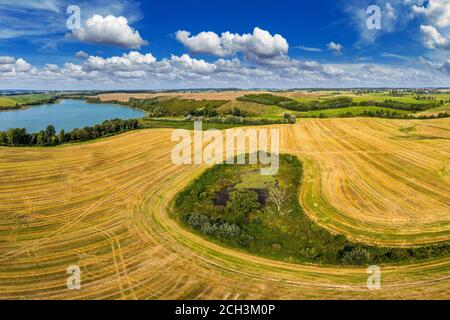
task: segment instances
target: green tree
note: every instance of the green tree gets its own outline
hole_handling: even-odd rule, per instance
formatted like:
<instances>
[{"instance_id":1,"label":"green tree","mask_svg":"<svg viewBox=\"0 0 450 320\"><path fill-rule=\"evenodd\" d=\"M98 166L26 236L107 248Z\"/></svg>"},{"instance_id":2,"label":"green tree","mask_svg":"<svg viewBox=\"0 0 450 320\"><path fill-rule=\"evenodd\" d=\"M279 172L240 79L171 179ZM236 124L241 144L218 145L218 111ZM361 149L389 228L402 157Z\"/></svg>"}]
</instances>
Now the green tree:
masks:
<instances>
[{"instance_id":1,"label":"green tree","mask_svg":"<svg viewBox=\"0 0 450 320\"><path fill-rule=\"evenodd\" d=\"M258 201L258 195L256 192L249 190L235 190L230 193L230 198L227 204L227 207L236 214L240 214L246 216L252 211L260 208L260 204Z\"/></svg>"},{"instance_id":2,"label":"green tree","mask_svg":"<svg viewBox=\"0 0 450 320\"><path fill-rule=\"evenodd\" d=\"M237 239L239 236L241 232L241 231L240 227L234 224L231 224L225 223L218 226L218 231L221 237L227 239Z\"/></svg>"},{"instance_id":3,"label":"green tree","mask_svg":"<svg viewBox=\"0 0 450 320\"><path fill-rule=\"evenodd\" d=\"M7 140L6 133L2 131L0 131L0 145L6 144L7 142Z\"/></svg>"},{"instance_id":4,"label":"green tree","mask_svg":"<svg viewBox=\"0 0 450 320\"><path fill-rule=\"evenodd\" d=\"M58 135L58 139L59 143L63 143L65 140L65 133L64 129L61 129Z\"/></svg>"},{"instance_id":5,"label":"green tree","mask_svg":"<svg viewBox=\"0 0 450 320\"><path fill-rule=\"evenodd\" d=\"M358 247L354 248L350 251L345 252L343 256L342 261L343 264L354 265L362 265L367 263L370 262L370 254L366 249Z\"/></svg>"},{"instance_id":6,"label":"green tree","mask_svg":"<svg viewBox=\"0 0 450 320\"><path fill-rule=\"evenodd\" d=\"M49 125L49 127L48 125L45 132L48 140L51 140L51 137L55 136L56 132L55 127L53 125Z\"/></svg>"},{"instance_id":7,"label":"green tree","mask_svg":"<svg viewBox=\"0 0 450 320\"><path fill-rule=\"evenodd\" d=\"M46 135L44 131L40 131L37 135L37 144L41 146L45 145L47 140L46 139Z\"/></svg>"},{"instance_id":8,"label":"green tree","mask_svg":"<svg viewBox=\"0 0 450 320\"><path fill-rule=\"evenodd\" d=\"M159 107L156 107L153 111L153 115L156 117L165 117L163 116L167 115L167 110L163 107L157 106Z\"/></svg>"}]
</instances>

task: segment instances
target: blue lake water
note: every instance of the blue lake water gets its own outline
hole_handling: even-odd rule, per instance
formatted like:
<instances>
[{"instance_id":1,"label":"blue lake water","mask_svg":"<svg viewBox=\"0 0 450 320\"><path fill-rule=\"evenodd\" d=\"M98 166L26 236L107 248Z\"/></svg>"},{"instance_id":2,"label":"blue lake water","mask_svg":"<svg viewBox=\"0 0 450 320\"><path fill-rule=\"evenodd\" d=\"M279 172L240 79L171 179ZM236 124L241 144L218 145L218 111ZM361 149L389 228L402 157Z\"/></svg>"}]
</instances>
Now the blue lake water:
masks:
<instances>
[{"instance_id":1,"label":"blue lake water","mask_svg":"<svg viewBox=\"0 0 450 320\"><path fill-rule=\"evenodd\" d=\"M29 133L45 130L48 125L52 124L55 128L57 132L62 129L67 132L77 128L89 127L97 124L101 124L103 121L118 118L125 120L130 119L142 118L146 114L141 111L113 104L91 104L87 103L83 100L61 100L60 103L52 104L47 104L29 107L28 109L7 111L0 112L0 132L12 128L26 128Z\"/></svg>"}]
</instances>

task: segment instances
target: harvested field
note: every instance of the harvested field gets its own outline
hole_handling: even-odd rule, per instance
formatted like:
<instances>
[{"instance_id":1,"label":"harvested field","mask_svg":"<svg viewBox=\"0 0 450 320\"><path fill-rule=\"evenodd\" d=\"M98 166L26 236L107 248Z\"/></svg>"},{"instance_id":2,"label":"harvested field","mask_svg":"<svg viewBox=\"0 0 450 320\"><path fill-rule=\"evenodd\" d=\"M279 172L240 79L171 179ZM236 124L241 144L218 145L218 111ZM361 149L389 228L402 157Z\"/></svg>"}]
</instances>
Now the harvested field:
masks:
<instances>
[{"instance_id":1,"label":"harvested field","mask_svg":"<svg viewBox=\"0 0 450 320\"><path fill-rule=\"evenodd\" d=\"M170 129L150 129L128 133L91 143L51 148L0 148L0 299L299 299L338 299L413 298L450 299L450 257L411 265L382 266L382 290L368 291L366 268L351 268L293 264L260 258L211 243L181 227L168 216L168 209L171 201L177 193L205 170L206 166L174 166L169 158L172 146ZM348 119L315 120L307 119L293 125L281 125L282 152L295 154L303 161L305 170L301 200L307 214L325 228L366 243L396 246L408 246L450 239L450 175L446 174L450 157L450 121L446 119L426 121L412 120ZM82 273L82 290L66 290L66 267L74 264L80 266Z\"/></svg>"},{"instance_id":2,"label":"harvested field","mask_svg":"<svg viewBox=\"0 0 450 320\"><path fill-rule=\"evenodd\" d=\"M108 93L97 95L102 101L115 100L126 102L132 97L138 99L144 99L164 96L175 97L184 99L203 100L234 100L239 97L245 94L253 92L241 91L223 91L219 92L171 92L149 93Z\"/></svg>"},{"instance_id":3,"label":"harvested field","mask_svg":"<svg viewBox=\"0 0 450 320\"><path fill-rule=\"evenodd\" d=\"M330 94L313 92L295 92L291 91L281 92L248 91L228 91L208 92L169 92L147 93L105 93L97 96L103 101L114 100L126 102L131 98L144 99L164 96L175 97L184 99L205 100L228 100L232 101L246 94L253 94L270 93L274 95L284 96L292 98L312 98L316 99L323 96L330 96Z\"/></svg>"}]
</instances>

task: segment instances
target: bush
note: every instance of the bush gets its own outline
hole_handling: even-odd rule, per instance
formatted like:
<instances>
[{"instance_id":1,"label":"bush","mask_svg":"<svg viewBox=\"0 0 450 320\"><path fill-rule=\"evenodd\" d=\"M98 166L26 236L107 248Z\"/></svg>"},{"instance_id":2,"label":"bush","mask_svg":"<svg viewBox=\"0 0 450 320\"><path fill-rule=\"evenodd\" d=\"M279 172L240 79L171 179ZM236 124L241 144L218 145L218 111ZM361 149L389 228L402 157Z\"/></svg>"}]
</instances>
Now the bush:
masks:
<instances>
[{"instance_id":1,"label":"bush","mask_svg":"<svg viewBox=\"0 0 450 320\"><path fill-rule=\"evenodd\" d=\"M350 251L345 252L343 256L342 261L343 264L352 265L363 265L369 262L370 260L370 254L366 249L358 247L354 248Z\"/></svg>"},{"instance_id":2,"label":"bush","mask_svg":"<svg viewBox=\"0 0 450 320\"><path fill-rule=\"evenodd\" d=\"M248 190L235 190L230 193L230 199L227 204L228 208L237 213L241 213L245 215L249 214L253 210L261 208L258 200L258 195L256 192Z\"/></svg>"},{"instance_id":3,"label":"bush","mask_svg":"<svg viewBox=\"0 0 450 320\"><path fill-rule=\"evenodd\" d=\"M205 235L213 237L216 237L217 235L218 230L218 226L215 224L208 221L209 222L205 222L200 228L200 232Z\"/></svg>"},{"instance_id":4,"label":"bush","mask_svg":"<svg viewBox=\"0 0 450 320\"><path fill-rule=\"evenodd\" d=\"M231 239L237 239L239 236L241 232L241 228L238 225L225 223L220 225L219 224L218 231L219 233L222 238Z\"/></svg>"},{"instance_id":5,"label":"bush","mask_svg":"<svg viewBox=\"0 0 450 320\"><path fill-rule=\"evenodd\" d=\"M165 117L163 116L169 115L168 114L167 110L163 107L157 106L159 107L154 108L152 112L150 114L155 117Z\"/></svg>"},{"instance_id":6,"label":"bush","mask_svg":"<svg viewBox=\"0 0 450 320\"><path fill-rule=\"evenodd\" d=\"M286 122L290 124L295 124L296 122L296 118L295 116L288 113L284 113L284 116L283 117Z\"/></svg>"},{"instance_id":7,"label":"bush","mask_svg":"<svg viewBox=\"0 0 450 320\"><path fill-rule=\"evenodd\" d=\"M188 219L188 225L194 229L200 229L204 224L209 223L209 218L203 215L195 214L194 215L190 215Z\"/></svg>"},{"instance_id":8,"label":"bush","mask_svg":"<svg viewBox=\"0 0 450 320\"><path fill-rule=\"evenodd\" d=\"M211 218L207 216L199 214L193 214L188 217L187 221L187 225L203 234L213 238L219 238L238 241L241 237L241 229L238 225L225 222L223 223L218 223Z\"/></svg>"}]
</instances>

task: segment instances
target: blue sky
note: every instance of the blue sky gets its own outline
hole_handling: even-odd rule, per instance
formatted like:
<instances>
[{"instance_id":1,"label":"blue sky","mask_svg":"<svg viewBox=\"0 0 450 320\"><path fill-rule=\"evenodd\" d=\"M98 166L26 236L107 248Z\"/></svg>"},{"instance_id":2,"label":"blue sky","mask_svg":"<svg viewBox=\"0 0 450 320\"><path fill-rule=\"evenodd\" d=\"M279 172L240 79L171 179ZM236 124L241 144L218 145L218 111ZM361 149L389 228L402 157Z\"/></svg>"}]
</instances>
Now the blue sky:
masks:
<instances>
[{"instance_id":1,"label":"blue sky","mask_svg":"<svg viewBox=\"0 0 450 320\"><path fill-rule=\"evenodd\" d=\"M450 0L375 0L257 1L165 1L109 0L89 1L43 0L39 1L19 0L0 0L0 89L156 89L210 87L266 87L281 88L302 87L421 86L450 86ZM367 27L367 7L377 4L381 15L380 29L372 30ZM72 16L66 12L69 5L76 5L80 8L79 25L69 29L66 22Z\"/></svg>"}]
</instances>

